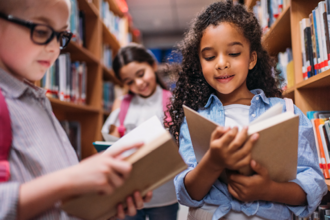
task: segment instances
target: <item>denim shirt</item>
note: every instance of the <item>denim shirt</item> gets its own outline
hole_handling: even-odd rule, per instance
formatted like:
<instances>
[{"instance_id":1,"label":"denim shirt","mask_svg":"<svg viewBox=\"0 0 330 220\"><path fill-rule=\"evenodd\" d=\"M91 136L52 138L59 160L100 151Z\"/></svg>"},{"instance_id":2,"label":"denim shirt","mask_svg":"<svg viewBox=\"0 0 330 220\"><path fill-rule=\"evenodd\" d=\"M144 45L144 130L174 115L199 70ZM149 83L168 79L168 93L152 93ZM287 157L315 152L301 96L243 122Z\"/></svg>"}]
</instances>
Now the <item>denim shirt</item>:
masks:
<instances>
[{"instance_id":1,"label":"denim shirt","mask_svg":"<svg viewBox=\"0 0 330 220\"><path fill-rule=\"evenodd\" d=\"M198 201L192 199L185 188L184 179L187 173L196 167L197 163L192 145L187 123L185 118L181 126L179 139L180 143L179 152L188 165L188 169L176 176L174 180L177 196L180 203L189 207L200 207L205 204L218 206L213 216L213 220L217 220L226 215L231 210L244 213L248 216L256 215L262 218L278 220L291 219L293 213L298 216L303 217L310 215L319 205L322 198L327 192L327 187L325 183L323 175L319 167L312 125L305 115L294 105L294 110L295 114L299 115L299 130L297 178L289 182L297 183L305 192L307 197L307 205L303 206L292 206L283 204L264 201L256 201L248 203L240 202L229 194L226 184L217 179L206 196L202 200ZM278 98L267 98L262 90L256 89L251 91L255 95L252 100L249 112L249 121L251 122L275 104L279 103L283 103L283 111L286 111L285 100ZM225 122L224 108L220 100L213 94L212 94L204 108L197 111L203 116L223 126Z\"/></svg>"}]
</instances>

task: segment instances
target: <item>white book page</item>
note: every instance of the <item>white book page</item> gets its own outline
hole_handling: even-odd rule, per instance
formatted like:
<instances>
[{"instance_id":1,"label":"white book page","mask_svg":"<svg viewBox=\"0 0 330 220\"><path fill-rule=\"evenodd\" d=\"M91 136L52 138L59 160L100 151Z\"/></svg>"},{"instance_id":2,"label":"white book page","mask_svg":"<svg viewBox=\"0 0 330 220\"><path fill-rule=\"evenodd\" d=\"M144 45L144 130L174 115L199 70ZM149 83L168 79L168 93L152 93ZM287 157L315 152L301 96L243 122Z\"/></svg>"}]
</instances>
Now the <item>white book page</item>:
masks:
<instances>
[{"instance_id":1,"label":"white book page","mask_svg":"<svg viewBox=\"0 0 330 220\"><path fill-rule=\"evenodd\" d=\"M277 103L277 104L273 106L262 114L256 119L249 124L249 125L253 125L262 121L270 118L280 114L282 113L283 105L281 103Z\"/></svg>"},{"instance_id":2,"label":"white book page","mask_svg":"<svg viewBox=\"0 0 330 220\"><path fill-rule=\"evenodd\" d=\"M115 142L119 140L119 138L115 136L102 132L102 135L105 141L110 142Z\"/></svg>"},{"instance_id":3,"label":"white book page","mask_svg":"<svg viewBox=\"0 0 330 220\"><path fill-rule=\"evenodd\" d=\"M147 144L149 143L161 135L166 131L157 116L153 116L153 117L143 123L121 138L110 147L106 150L106 151L110 149L123 147L126 146L132 145L139 142L144 142L142 143ZM126 151L124 157L128 156L136 151L136 149L131 149L133 150Z\"/></svg>"}]
</instances>

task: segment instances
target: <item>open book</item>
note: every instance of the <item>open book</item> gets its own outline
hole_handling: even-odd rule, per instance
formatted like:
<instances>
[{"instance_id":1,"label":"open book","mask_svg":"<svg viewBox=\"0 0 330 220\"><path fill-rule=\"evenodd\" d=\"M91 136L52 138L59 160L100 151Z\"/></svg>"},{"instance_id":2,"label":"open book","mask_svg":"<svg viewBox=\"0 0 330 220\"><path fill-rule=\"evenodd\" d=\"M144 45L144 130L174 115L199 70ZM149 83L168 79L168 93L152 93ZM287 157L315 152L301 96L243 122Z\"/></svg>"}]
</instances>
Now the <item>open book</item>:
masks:
<instances>
[{"instance_id":1,"label":"open book","mask_svg":"<svg viewBox=\"0 0 330 220\"><path fill-rule=\"evenodd\" d=\"M174 178L179 173L186 169L187 166L178 152L178 148L171 136L163 127L158 118L155 116L150 119L139 126L113 144L110 148L118 148L142 141L145 143L139 150L133 149L124 152L122 156L126 157L125 160L131 163L133 167L130 175L123 185L117 189L110 195L100 195L96 193L88 194L63 202L62 209L71 215L88 220L94 220L108 219L116 214L116 206L120 203L125 203L126 198L131 195L136 191L140 191L143 197L149 191L154 189Z\"/></svg>"},{"instance_id":2,"label":"open book","mask_svg":"<svg viewBox=\"0 0 330 220\"><path fill-rule=\"evenodd\" d=\"M289 112L282 113L283 105L279 103L269 109L261 115L249 125L248 134L251 135L255 133L259 133L259 138L251 150L252 158L265 167L268 171L271 179L278 182L286 182L296 178L297 166L298 144L298 138L299 116ZM210 144L211 135L218 125L186 106L183 106L197 162L199 162L209 148ZM238 171L245 175L250 175L253 173L251 167L248 166Z\"/></svg>"}]
</instances>

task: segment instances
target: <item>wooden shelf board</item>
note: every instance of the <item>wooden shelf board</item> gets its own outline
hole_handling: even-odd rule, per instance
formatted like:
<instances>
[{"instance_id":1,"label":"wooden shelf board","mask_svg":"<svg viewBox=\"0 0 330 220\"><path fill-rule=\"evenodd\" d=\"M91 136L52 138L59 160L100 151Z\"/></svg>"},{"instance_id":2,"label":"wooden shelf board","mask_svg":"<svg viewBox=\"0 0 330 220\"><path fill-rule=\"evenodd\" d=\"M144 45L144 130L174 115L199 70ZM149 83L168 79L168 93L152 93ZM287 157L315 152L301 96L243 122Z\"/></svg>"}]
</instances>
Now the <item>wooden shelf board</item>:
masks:
<instances>
[{"instance_id":1,"label":"wooden shelf board","mask_svg":"<svg viewBox=\"0 0 330 220\"><path fill-rule=\"evenodd\" d=\"M69 112L84 112L95 113L99 113L100 111L100 109L86 105L80 105L68 102L65 102L55 98L52 98L48 97L52 105L53 109L61 109L62 111Z\"/></svg>"},{"instance_id":2,"label":"wooden shelf board","mask_svg":"<svg viewBox=\"0 0 330 220\"><path fill-rule=\"evenodd\" d=\"M105 80L109 80L116 84L122 85L121 84L121 83L117 78L114 73L112 69L107 68L106 66L102 64L102 67L104 75L103 75Z\"/></svg>"},{"instance_id":3,"label":"wooden shelf board","mask_svg":"<svg viewBox=\"0 0 330 220\"><path fill-rule=\"evenodd\" d=\"M99 60L88 50L77 43L73 41L70 41L69 45L62 51L65 52L69 52L71 57L71 60L76 61L74 60L80 61L84 61L87 63L99 63Z\"/></svg>"},{"instance_id":4,"label":"wooden shelf board","mask_svg":"<svg viewBox=\"0 0 330 220\"><path fill-rule=\"evenodd\" d=\"M291 41L290 10L290 6L287 6L273 24L270 29L262 38L262 44L266 50L267 50L270 55L276 55L280 52L284 52L286 48L291 47Z\"/></svg>"},{"instance_id":5,"label":"wooden shelf board","mask_svg":"<svg viewBox=\"0 0 330 220\"><path fill-rule=\"evenodd\" d=\"M245 0L245 5L247 9L251 9L252 11L252 9L256 4L257 0Z\"/></svg>"},{"instance_id":6,"label":"wooden shelf board","mask_svg":"<svg viewBox=\"0 0 330 220\"><path fill-rule=\"evenodd\" d=\"M103 38L103 42L107 44L109 44L109 45L116 55L117 52L120 48L121 47L120 44L116 38L109 30L106 26L102 20L102 26Z\"/></svg>"},{"instance_id":7,"label":"wooden shelf board","mask_svg":"<svg viewBox=\"0 0 330 220\"><path fill-rule=\"evenodd\" d=\"M85 0L78 0L79 9L85 12L85 15L90 16L94 16L98 17L99 16L99 12L96 6L92 3L90 3Z\"/></svg>"},{"instance_id":8,"label":"wooden shelf board","mask_svg":"<svg viewBox=\"0 0 330 220\"><path fill-rule=\"evenodd\" d=\"M330 191L330 179L325 179L325 182L328 188L328 191Z\"/></svg>"},{"instance_id":9,"label":"wooden shelf board","mask_svg":"<svg viewBox=\"0 0 330 220\"><path fill-rule=\"evenodd\" d=\"M317 88L326 87L330 87L330 70L328 70L321 73L311 77L306 80L305 80L301 82L296 85L297 89Z\"/></svg>"},{"instance_id":10,"label":"wooden shelf board","mask_svg":"<svg viewBox=\"0 0 330 220\"><path fill-rule=\"evenodd\" d=\"M115 0L107 0L109 4L110 8L111 11L116 15L122 18L123 16L124 18L124 13L122 12Z\"/></svg>"},{"instance_id":11,"label":"wooden shelf board","mask_svg":"<svg viewBox=\"0 0 330 220\"><path fill-rule=\"evenodd\" d=\"M283 92L283 96L287 96L293 94L295 89L295 86L291 87L287 89L284 91Z\"/></svg>"}]
</instances>

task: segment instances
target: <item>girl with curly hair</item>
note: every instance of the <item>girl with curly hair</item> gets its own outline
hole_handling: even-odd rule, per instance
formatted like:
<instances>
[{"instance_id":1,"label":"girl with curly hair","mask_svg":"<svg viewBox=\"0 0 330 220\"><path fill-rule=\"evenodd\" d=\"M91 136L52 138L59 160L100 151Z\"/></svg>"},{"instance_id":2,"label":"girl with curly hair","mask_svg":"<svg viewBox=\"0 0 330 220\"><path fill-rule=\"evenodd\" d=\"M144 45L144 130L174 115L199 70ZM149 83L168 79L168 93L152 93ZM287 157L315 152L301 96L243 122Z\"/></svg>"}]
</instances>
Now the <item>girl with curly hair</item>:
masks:
<instances>
[{"instance_id":1,"label":"girl with curly hair","mask_svg":"<svg viewBox=\"0 0 330 220\"><path fill-rule=\"evenodd\" d=\"M241 5L233 5L232 1L218 2L211 5L197 17L179 47L179 51L183 56L176 88L173 93L172 105L168 108L172 121L167 124L179 145L179 150L189 167L188 169L177 176L174 181L179 202L190 207L188 220L203 219L292 219L292 214L303 217L310 215L316 208L327 191L323 176L318 164L312 126L306 116L294 105L294 113L300 116L299 127L299 139L297 173L296 179L289 182L279 183L270 179L267 170L251 158L251 149L258 138L258 133L248 137L247 130L247 125L268 109L278 103L283 103L283 111L286 111L285 102L282 98L281 91L278 87L279 81L275 79L278 74L274 69L275 63L261 45L262 31L257 19ZM197 163L194 153L187 124L182 107L183 104L197 111L202 115L221 125L212 134L209 149L202 159ZM251 176L244 176L234 172L249 164L256 173ZM229 170L227 183L222 182L219 176L225 169Z\"/></svg>"}]
</instances>

